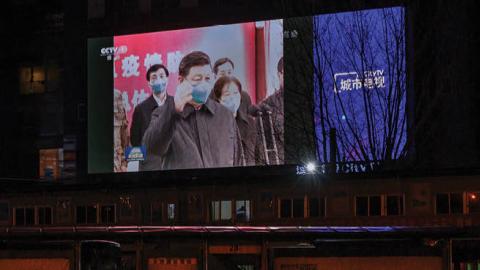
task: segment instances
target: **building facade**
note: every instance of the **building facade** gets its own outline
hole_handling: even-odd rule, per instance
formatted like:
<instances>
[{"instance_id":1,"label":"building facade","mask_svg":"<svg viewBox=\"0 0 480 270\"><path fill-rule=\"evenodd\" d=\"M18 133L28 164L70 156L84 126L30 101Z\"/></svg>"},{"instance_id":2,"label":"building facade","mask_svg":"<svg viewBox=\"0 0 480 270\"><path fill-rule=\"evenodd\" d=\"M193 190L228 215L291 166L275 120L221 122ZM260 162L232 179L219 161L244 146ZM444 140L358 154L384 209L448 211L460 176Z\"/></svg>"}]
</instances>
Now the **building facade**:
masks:
<instances>
[{"instance_id":1,"label":"building facade","mask_svg":"<svg viewBox=\"0 0 480 270\"><path fill-rule=\"evenodd\" d=\"M472 27L467 21L475 16L469 3L449 4L438 12L420 1L396 1L376 4L336 3L332 1L243 1L181 0L177 1L131 0L117 1L50 1L7 1L3 18L15 26L4 31L15 42L3 44L1 74L5 74L5 91L1 91L0 111L6 127L0 135L0 269L85 269L86 265L96 265L98 270L121 266L125 269L284 269L480 269L480 189L478 125L472 115L478 115L477 100L471 85L473 64L468 60L477 43L454 39L456 30L468 36ZM248 174L240 169L153 173L88 175L87 170L87 53L86 42L88 38L231 23L387 6L402 5L407 7L407 49L413 57L407 64L415 95L413 115L415 126L408 135L415 138L415 154L401 171L385 173L317 173L298 175L294 167L248 168ZM116 246L110 250L89 246L89 240ZM460 76L457 81L448 81L449 76L452 65ZM452 9L458 15L444 19ZM87 254L100 249L96 255Z\"/></svg>"},{"instance_id":2,"label":"building facade","mask_svg":"<svg viewBox=\"0 0 480 270\"><path fill-rule=\"evenodd\" d=\"M269 180L241 183L190 184L186 186L163 186L158 182L113 185L97 183L95 188L73 183L25 183L21 187L4 184L1 203L3 244L1 258L33 258L68 259L71 269L76 269L75 248L81 241L99 239L121 243L122 262L131 269L306 269L300 267L339 267L343 264L358 264L361 269L385 269L377 267L387 264L405 269L412 267L434 267L430 269L455 269L478 264L476 252L478 227L480 223L480 190L478 175L458 176L414 177L402 176L365 179L330 179L326 176L304 175L276 181ZM55 240L66 246L59 250Z\"/></svg>"}]
</instances>

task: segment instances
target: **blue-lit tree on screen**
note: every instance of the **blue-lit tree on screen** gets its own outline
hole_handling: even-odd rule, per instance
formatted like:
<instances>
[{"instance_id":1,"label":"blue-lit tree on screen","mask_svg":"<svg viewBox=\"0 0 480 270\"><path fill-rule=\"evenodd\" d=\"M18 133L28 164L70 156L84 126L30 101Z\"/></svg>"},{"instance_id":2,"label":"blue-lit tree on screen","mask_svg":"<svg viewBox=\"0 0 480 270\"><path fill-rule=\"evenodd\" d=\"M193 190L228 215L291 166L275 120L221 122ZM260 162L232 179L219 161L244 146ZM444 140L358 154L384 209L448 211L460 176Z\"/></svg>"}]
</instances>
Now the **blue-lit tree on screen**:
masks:
<instances>
[{"instance_id":1,"label":"blue-lit tree on screen","mask_svg":"<svg viewBox=\"0 0 480 270\"><path fill-rule=\"evenodd\" d=\"M374 161L378 162L396 160L405 157L407 148L406 89L406 65L404 15L404 8L396 7L315 16L313 20L314 98L315 98L314 117L317 139L318 157L321 162L330 162L330 151L336 151L336 162L365 161ZM331 143L332 131L335 131L335 143Z\"/></svg>"}]
</instances>

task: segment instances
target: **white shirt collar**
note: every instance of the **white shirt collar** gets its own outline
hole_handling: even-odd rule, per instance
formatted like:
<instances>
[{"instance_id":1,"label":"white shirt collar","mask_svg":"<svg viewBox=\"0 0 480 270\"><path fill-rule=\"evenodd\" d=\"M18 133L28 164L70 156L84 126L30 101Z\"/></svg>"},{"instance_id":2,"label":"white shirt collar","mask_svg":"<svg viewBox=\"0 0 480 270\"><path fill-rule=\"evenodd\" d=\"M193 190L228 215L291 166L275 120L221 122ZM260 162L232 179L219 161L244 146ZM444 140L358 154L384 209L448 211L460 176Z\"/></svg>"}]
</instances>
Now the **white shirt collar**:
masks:
<instances>
[{"instance_id":1,"label":"white shirt collar","mask_svg":"<svg viewBox=\"0 0 480 270\"><path fill-rule=\"evenodd\" d=\"M153 97L157 103L158 106L162 106L165 102L166 98L167 95L164 96L163 100L158 97L154 94L152 94Z\"/></svg>"}]
</instances>

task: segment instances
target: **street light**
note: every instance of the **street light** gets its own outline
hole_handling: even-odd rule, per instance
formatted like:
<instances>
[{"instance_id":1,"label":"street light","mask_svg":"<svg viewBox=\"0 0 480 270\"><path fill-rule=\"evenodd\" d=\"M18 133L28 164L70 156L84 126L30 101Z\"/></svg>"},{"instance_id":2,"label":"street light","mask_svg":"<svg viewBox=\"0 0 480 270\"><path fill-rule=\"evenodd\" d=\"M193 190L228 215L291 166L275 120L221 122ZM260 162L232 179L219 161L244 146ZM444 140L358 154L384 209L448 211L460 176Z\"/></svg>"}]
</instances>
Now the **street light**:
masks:
<instances>
[{"instance_id":1,"label":"street light","mask_svg":"<svg viewBox=\"0 0 480 270\"><path fill-rule=\"evenodd\" d=\"M302 165L297 165L296 170L297 175L316 174L320 173L324 173L324 169L322 166L318 166L316 162L311 162L305 163Z\"/></svg>"},{"instance_id":2,"label":"street light","mask_svg":"<svg viewBox=\"0 0 480 270\"><path fill-rule=\"evenodd\" d=\"M316 167L315 163L311 162L310 162L306 164L306 168L309 173L311 173L315 172L316 168Z\"/></svg>"}]
</instances>

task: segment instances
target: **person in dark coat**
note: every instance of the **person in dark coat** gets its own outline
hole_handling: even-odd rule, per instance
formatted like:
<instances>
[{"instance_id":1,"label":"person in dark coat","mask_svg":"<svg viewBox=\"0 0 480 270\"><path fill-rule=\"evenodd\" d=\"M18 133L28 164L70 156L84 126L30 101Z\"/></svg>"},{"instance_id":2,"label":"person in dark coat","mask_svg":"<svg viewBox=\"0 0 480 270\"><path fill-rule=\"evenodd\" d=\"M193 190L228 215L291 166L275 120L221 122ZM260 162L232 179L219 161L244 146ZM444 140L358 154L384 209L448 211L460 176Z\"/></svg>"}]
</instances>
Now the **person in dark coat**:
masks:
<instances>
[{"instance_id":1,"label":"person in dark coat","mask_svg":"<svg viewBox=\"0 0 480 270\"><path fill-rule=\"evenodd\" d=\"M165 66L160 64L156 64L147 69L146 78L152 91L152 95L150 96L135 107L132 119L132 122L130 130L130 142L132 146L141 146L143 135L149 124L153 110L159 106L162 106L165 102L167 98L173 98L168 96L166 90L168 83L169 72Z\"/></svg>"},{"instance_id":2,"label":"person in dark coat","mask_svg":"<svg viewBox=\"0 0 480 270\"><path fill-rule=\"evenodd\" d=\"M215 100L227 108L234 116L240 133L242 145L242 162L246 165L251 166L255 165L255 148L256 136L255 119L239 108L243 97L241 94L242 92L242 86L239 80L232 76L221 76L216 82L213 89L213 95Z\"/></svg>"},{"instance_id":3,"label":"person in dark coat","mask_svg":"<svg viewBox=\"0 0 480 270\"><path fill-rule=\"evenodd\" d=\"M199 51L194 51L183 57L179 65L179 84L173 99L167 99L166 103L153 111L151 121L143 137L143 141L147 149L147 159L157 156L161 156L162 164L156 164L154 169L161 169L165 170L176 169L208 168L217 167L228 167L241 165L241 144L239 132L233 115L222 105L209 98L212 87L213 75L209 56Z\"/></svg>"}]
</instances>

